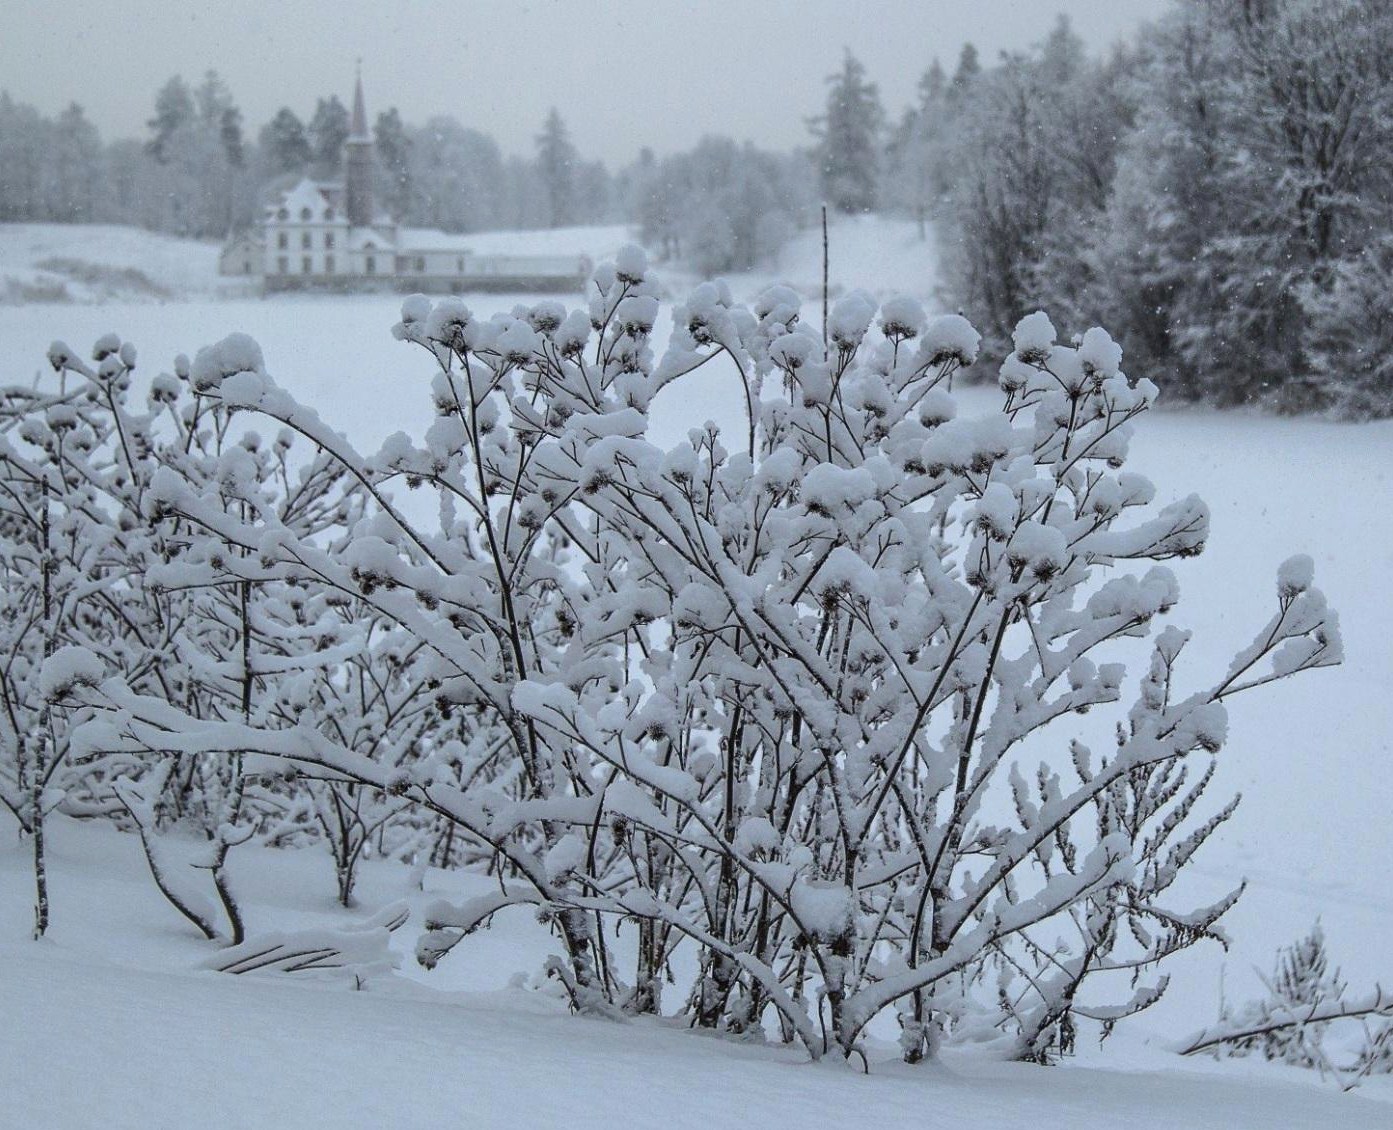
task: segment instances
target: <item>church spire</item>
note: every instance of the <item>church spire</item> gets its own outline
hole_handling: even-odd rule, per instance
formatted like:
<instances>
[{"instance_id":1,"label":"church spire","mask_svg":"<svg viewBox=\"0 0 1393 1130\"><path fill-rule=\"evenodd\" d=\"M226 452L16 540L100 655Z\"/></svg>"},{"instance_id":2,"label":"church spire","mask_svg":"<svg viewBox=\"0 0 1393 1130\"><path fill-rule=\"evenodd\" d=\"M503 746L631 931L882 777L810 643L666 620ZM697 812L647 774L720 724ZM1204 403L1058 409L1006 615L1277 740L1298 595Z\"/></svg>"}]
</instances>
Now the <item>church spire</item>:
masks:
<instances>
[{"instance_id":1,"label":"church spire","mask_svg":"<svg viewBox=\"0 0 1393 1130\"><path fill-rule=\"evenodd\" d=\"M350 134L345 143L345 200L348 223L352 226L368 226L374 221L373 187L374 171L373 139L368 129L360 59L358 63Z\"/></svg>"},{"instance_id":2,"label":"church spire","mask_svg":"<svg viewBox=\"0 0 1393 1130\"><path fill-rule=\"evenodd\" d=\"M358 58L357 65L355 88L350 137L355 140L367 140L369 137L361 73L361 58Z\"/></svg>"}]
</instances>

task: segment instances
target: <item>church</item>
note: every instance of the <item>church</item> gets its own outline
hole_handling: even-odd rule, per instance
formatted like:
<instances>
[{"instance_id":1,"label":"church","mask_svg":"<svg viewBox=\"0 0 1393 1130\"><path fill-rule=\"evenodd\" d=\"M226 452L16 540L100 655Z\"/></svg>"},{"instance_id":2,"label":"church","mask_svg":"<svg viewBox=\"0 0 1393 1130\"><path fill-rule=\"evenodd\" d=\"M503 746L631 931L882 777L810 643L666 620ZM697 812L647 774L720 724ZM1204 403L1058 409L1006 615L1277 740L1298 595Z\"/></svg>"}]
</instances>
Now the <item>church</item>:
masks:
<instances>
[{"instance_id":1,"label":"church","mask_svg":"<svg viewBox=\"0 0 1393 1130\"><path fill-rule=\"evenodd\" d=\"M356 79L350 132L344 144L343 182L318 181L305 177L265 207L259 229L233 237L220 254L219 273L260 279L262 293L294 291L353 291L368 290L449 293L465 291L549 291L581 289L593 266L587 256L476 253L469 236L403 226L374 204L375 147L368 125L361 74Z\"/></svg>"}]
</instances>

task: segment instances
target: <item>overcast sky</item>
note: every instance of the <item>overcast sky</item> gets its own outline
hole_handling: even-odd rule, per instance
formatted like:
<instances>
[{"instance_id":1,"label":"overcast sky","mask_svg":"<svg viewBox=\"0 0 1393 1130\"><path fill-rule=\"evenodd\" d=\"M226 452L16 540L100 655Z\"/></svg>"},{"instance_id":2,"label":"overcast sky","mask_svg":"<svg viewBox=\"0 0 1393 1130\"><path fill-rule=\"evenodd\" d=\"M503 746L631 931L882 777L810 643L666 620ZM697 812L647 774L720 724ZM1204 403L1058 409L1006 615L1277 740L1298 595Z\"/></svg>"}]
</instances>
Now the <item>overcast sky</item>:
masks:
<instances>
[{"instance_id":1,"label":"overcast sky","mask_svg":"<svg viewBox=\"0 0 1393 1130\"><path fill-rule=\"evenodd\" d=\"M950 70L964 41L972 40L988 61L1004 49L1025 48L1041 39L1062 10L1093 49L1105 49L1166 8L1163 0L482 0L0 0L0 88L50 114L78 100L106 138L143 135L157 87L176 72L192 80L213 67L227 80L253 132L284 104L308 119L317 97L335 93L349 102L355 58L361 56L370 115L395 104L409 122L445 112L496 137L506 152L527 152L549 106L558 105L581 151L617 166L648 145L660 153L688 147L704 133L719 132L781 150L806 141L805 119L819 110L824 79L848 46L867 66L893 116L909 102L919 75L936 54Z\"/></svg>"}]
</instances>

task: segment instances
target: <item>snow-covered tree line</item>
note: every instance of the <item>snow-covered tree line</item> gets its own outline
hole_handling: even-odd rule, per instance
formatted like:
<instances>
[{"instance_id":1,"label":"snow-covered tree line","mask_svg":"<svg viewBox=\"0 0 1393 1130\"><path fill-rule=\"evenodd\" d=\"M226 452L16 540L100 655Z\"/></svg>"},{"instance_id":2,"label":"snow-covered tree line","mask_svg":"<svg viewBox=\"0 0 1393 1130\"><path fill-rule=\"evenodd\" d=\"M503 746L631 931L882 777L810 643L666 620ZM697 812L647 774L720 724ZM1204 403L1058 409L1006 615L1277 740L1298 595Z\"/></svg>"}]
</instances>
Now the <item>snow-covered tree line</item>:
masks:
<instances>
[{"instance_id":1,"label":"snow-covered tree line","mask_svg":"<svg viewBox=\"0 0 1393 1130\"><path fill-rule=\"evenodd\" d=\"M1103 59L1092 59L1064 20L1036 50L1008 55L987 70L955 76L954 90L931 67L922 85L923 97L893 139L888 195L906 210L936 215L951 300L979 318L994 349L1003 351L1019 309L1040 304L1086 324L1097 319L1114 328L1169 392L1222 404L1259 403L1289 411L1329 411L1352 417L1393 413L1393 384L1386 369L1386 290L1393 225L1392 160L1393 8L1373 0L1178 0L1164 17Z\"/></svg>"},{"instance_id":2,"label":"snow-covered tree line","mask_svg":"<svg viewBox=\"0 0 1393 1130\"><path fill-rule=\"evenodd\" d=\"M816 188L811 166L802 156L771 153L748 143L741 145L726 137L704 137L691 151L658 158L645 149L638 162L625 171L623 180L628 213L638 225L644 244L662 258L681 261L704 277L727 271L744 271L775 260L780 249L796 231L810 223L816 211Z\"/></svg>"},{"instance_id":3,"label":"snow-covered tree line","mask_svg":"<svg viewBox=\"0 0 1393 1130\"><path fill-rule=\"evenodd\" d=\"M980 337L964 319L852 292L829 312L826 340L802 319L797 294L776 286L746 308L720 283L703 284L673 310L671 342L655 356L659 283L635 247L597 270L585 309L545 302L484 320L456 300L407 299L395 336L420 352L437 416L422 438L398 434L367 456L274 382L253 342L235 335L152 379L143 404L132 394L133 346L103 338L89 362L55 343L49 383L6 390L0 409L7 665L1 675L0 798L33 841L41 886L43 820L54 811L110 818L140 837L162 892L203 934L238 942L246 931L224 865L240 843L319 839L328 848L345 902L362 851L488 869L498 889L473 901L429 907L416 954L432 967L502 910L529 906L553 931L559 951L548 967L578 1010L610 1015L680 1011L696 1025L855 1056L869 1023L896 1015L907 1061L923 1060L945 1040L1002 1040L1018 1057L1045 1061L1070 1050L1080 1016L1110 1027L1163 993L1169 955L1210 938L1239 892L1196 908L1174 890L1180 871L1234 807L1203 800L1226 735L1227 698L1340 660L1339 629L1301 556L1280 567L1271 618L1225 672L1179 674L1188 631L1158 624L1180 597L1167 561L1203 550L1209 513L1196 496L1154 507L1155 487L1125 467L1129 437L1157 389L1121 371L1121 349L1098 328L1066 346L1042 313L1021 320L1000 373L1001 409L980 419L958 417L951 384L976 359ZM701 426L668 451L646 438L649 406L702 369L725 382L747 411L737 435ZM204 847L192 859L169 852L169 830L194 827ZM664 993L678 967L698 969L675 1002ZM409 489L432 499L424 522L400 502Z\"/></svg>"},{"instance_id":4,"label":"snow-covered tree line","mask_svg":"<svg viewBox=\"0 0 1393 1130\"><path fill-rule=\"evenodd\" d=\"M350 114L337 95L318 99L312 115L301 116L287 105L256 131L248 131L232 91L214 70L194 85L175 75L157 91L145 138L104 142L77 102L53 119L0 91L0 221L122 222L183 236L217 239L254 224L268 190L307 175L329 180L341 176L342 145L350 130ZM539 130L532 155L505 155L492 137L443 114L412 125L393 107L378 114L373 125L381 202L403 223L458 231L548 227L610 220L618 209L612 178L601 162L585 159L572 143L562 117L554 110Z\"/></svg>"}]
</instances>

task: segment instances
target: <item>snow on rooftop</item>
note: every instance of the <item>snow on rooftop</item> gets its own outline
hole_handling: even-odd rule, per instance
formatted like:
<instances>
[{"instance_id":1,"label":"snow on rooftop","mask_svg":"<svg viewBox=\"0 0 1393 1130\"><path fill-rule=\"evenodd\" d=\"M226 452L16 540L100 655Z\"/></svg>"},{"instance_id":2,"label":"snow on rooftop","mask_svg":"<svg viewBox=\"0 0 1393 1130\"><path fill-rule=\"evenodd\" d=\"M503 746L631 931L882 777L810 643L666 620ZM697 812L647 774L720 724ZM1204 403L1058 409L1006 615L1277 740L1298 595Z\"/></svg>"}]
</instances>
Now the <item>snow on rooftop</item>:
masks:
<instances>
[{"instance_id":1,"label":"snow on rooftop","mask_svg":"<svg viewBox=\"0 0 1393 1130\"><path fill-rule=\"evenodd\" d=\"M626 225L587 225L551 229L453 233L421 228L400 228L398 235L398 247L402 250L432 250L468 252L480 255L585 255L597 260L611 255L634 237Z\"/></svg>"}]
</instances>

